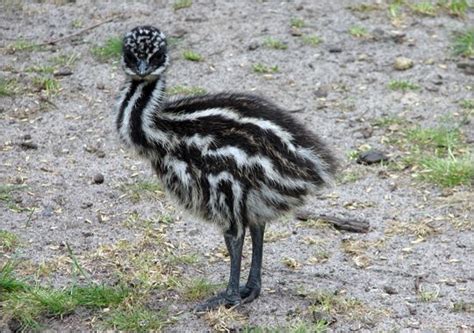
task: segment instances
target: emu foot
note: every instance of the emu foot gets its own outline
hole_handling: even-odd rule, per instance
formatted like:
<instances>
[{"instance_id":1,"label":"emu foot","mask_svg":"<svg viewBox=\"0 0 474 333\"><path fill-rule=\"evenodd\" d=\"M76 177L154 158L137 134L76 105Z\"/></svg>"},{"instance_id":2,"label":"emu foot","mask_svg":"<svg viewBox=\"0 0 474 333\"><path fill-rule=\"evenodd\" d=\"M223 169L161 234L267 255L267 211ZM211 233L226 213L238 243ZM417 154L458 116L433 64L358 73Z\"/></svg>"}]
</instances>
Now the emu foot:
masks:
<instances>
[{"instance_id":1,"label":"emu foot","mask_svg":"<svg viewBox=\"0 0 474 333\"><path fill-rule=\"evenodd\" d=\"M198 305L195 309L196 312L203 312L207 311L214 310L223 305L227 308L240 305L242 302L240 295L230 296L225 292L222 292L215 296L210 298L203 303Z\"/></svg>"},{"instance_id":2,"label":"emu foot","mask_svg":"<svg viewBox=\"0 0 474 333\"><path fill-rule=\"evenodd\" d=\"M239 289L240 298L238 297L229 298L225 291L224 291L213 297L212 297L205 302L198 305L195 309L196 312L203 312L215 309L222 305L228 308L252 302L254 300L260 295L261 289L260 287L256 287L250 288L245 285L241 285Z\"/></svg>"},{"instance_id":3,"label":"emu foot","mask_svg":"<svg viewBox=\"0 0 474 333\"><path fill-rule=\"evenodd\" d=\"M260 295L261 289L260 287L255 287L241 286L239 291L242 299L242 304L250 303L254 300Z\"/></svg>"}]
</instances>

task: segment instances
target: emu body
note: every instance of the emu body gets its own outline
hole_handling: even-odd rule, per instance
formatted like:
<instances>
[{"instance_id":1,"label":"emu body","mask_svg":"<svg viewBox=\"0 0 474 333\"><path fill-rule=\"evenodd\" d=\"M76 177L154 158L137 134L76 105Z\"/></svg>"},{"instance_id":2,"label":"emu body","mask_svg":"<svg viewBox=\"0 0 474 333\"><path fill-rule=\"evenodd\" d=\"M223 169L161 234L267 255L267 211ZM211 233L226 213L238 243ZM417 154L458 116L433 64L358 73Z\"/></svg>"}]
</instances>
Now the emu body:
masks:
<instances>
[{"instance_id":1,"label":"emu body","mask_svg":"<svg viewBox=\"0 0 474 333\"><path fill-rule=\"evenodd\" d=\"M232 305L251 301L259 295L261 287L261 271L263 238L265 223L302 204L307 195L313 193L321 186L330 182L336 164L330 152L318 138L277 106L262 98L250 95L225 93L185 98L170 101L165 98L165 84L164 71L168 62L165 36L155 28L146 26L136 28L125 36L123 65L127 78L119 96L116 109L117 117L116 126L121 139L125 144L150 161L153 168L167 192L187 210L205 221L216 224L222 229L231 260L231 272L227 290L205 303L198 309L205 310L222 304ZM250 230L253 246L252 263L247 284L239 289L241 252L246 228ZM153 63L154 55L158 60Z\"/></svg>"}]
</instances>

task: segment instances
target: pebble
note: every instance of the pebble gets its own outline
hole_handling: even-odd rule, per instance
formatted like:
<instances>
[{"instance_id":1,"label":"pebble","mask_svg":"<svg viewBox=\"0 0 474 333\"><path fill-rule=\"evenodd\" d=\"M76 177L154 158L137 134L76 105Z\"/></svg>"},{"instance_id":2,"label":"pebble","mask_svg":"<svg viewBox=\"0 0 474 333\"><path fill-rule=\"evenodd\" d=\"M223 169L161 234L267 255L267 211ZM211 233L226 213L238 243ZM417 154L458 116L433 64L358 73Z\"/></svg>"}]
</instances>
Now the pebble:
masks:
<instances>
[{"instance_id":1,"label":"pebble","mask_svg":"<svg viewBox=\"0 0 474 333\"><path fill-rule=\"evenodd\" d=\"M252 51L257 49L257 47L258 49L260 45L259 44L257 41L253 41L255 42L251 42L248 46L248 50Z\"/></svg>"},{"instance_id":2,"label":"pebble","mask_svg":"<svg viewBox=\"0 0 474 333\"><path fill-rule=\"evenodd\" d=\"M458 68L462 69L465 74L470 75L474 75L474 62L459 62L457 65Z\"/></svg>"},{"instance_id":3,"label":"pebble","mask_svg":"<svg viewBox=\"0 0 474 333\"><path fill-rule=\"evenodd\" d=\"M38 149L38 145L37 144L30 141L24 141L19 144L22 149L25 150L36 150Z\"/></svg>"},{"instance_id":4,"label":"pebble","mask_svg":"<svg viewBox=\"0 0 474 333\"><path fill-rule=\"evenodd\" d=\"M357 163L362 164L369 165L382 162L383 161L387 161L390 159L384 153L378 150L369 150L369 151L361 153L358 157L357 159Z\"/></svg>"},{"instance_id":5,"label":"pebble","mask_svg":"<svg viewBox=\"0 0 474 333\"><path fill-rule=\"evenodd\" d=\"M104 181L104 175L100 173L99 173L95 175L94 174L93 181L96 184L102 184Z\"/></svg>"},{"instance_id":6,"label":"pebble","mask_svg":"<svg viewBox=\"0 0 474 333\"><path fill-rule=\"evenodd\" d=\"M290 31L290 34L293 36L297 36L295 37L302 36L302 34L301 30L295 27L292 27Z\"/></svg>"},{"instance_id":7,"label":"pebble","mask_svg":"<svg viewBox=\"0 0 474 333\"><path fill-rule=\"evenodd\" d=\"M331 53L340 53L342 52L342 48L338 46L334 45L332 45L328 47L328 51Z\"/></svg>"},{"instance_id":8,"label":"pebble","mask_svg":"<svg viewBox=\"0 0 474 333\"><path fill-rule=\"evenodd\" d=\"M401 71L409 69L413 67L414 63L412 59L404 57L397 57L394 62L393 66L396 70L400 70Z\"/></svg>"},{"instance_id":9,"label":"pebble","mask_svg":"<svg viewBox=\"0 0 474 333\"><path fill-rule=\"evenodd\" d=\"M384 292L385 292L390 295L398 294L398 292L394 287L387 285L383 287Z\"/></svg>"}]
</instances>

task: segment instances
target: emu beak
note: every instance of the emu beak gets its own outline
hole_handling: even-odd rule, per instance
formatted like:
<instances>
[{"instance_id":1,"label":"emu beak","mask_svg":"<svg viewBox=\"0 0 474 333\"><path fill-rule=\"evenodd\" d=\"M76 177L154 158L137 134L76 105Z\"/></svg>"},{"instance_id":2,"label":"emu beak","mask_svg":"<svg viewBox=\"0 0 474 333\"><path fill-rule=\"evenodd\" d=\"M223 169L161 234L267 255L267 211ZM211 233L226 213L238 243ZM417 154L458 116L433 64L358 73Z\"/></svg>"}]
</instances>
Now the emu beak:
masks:
<instances>
[{"instance_id":1,"label":"emu beak","mask_svg":"<svg viewBox=\"0 0 474 333\"><path fill-rule=\"evenodd\" d=\"M137 68L138 70L138 74L141 76L145 76L147 74L148 70L148 66L147 62L143 60L139 60Z\"/></svg>"}]
</instances>

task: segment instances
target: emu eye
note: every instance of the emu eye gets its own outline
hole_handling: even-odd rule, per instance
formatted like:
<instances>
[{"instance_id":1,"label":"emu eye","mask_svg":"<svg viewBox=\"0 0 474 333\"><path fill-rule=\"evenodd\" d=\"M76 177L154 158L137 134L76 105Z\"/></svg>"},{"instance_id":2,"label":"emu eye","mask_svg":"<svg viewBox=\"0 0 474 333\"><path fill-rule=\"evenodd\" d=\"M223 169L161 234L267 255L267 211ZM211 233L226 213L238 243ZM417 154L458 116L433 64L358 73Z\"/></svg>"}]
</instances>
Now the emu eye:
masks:
<instances>
[{"instance_id":1,"label":"emu eye","mask_svg":"<svg viewBox=\"0 0 474 333\"><path fill-rule=\"evenodd\" d=\"M158 52L153 55L150 60L150 64L155 65L159 65L165 61L165 52Z\"/></svg>"},{"instance_id":2,"label":"emu eye","mask_svg":"<svg viewBox=\"0 0 474 333\"><path fill-rule=\"evenodd\" d=\"M124 61L127 65L129 65L133 64L136 60L136 59L132 52L125 50L123 55Z\"/></svg>"}]
</instances>

